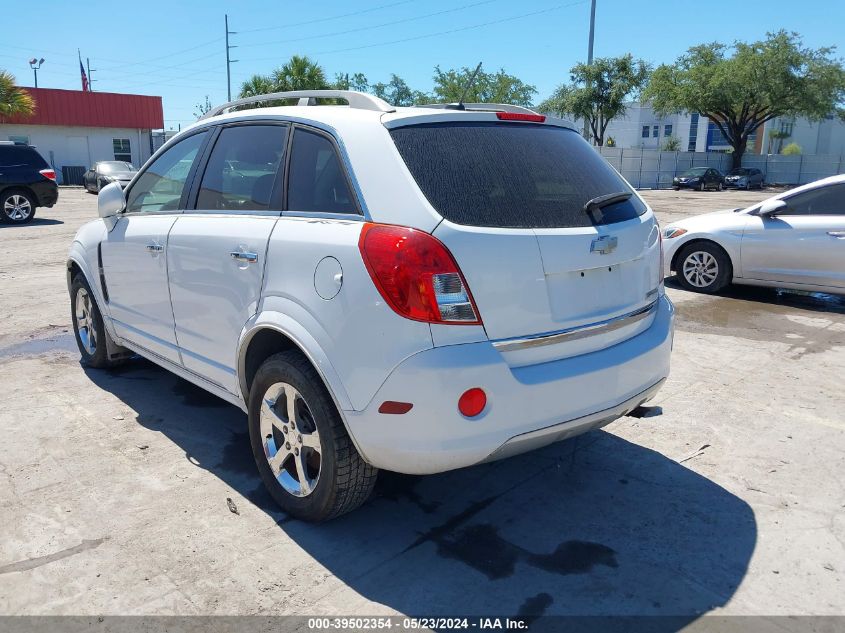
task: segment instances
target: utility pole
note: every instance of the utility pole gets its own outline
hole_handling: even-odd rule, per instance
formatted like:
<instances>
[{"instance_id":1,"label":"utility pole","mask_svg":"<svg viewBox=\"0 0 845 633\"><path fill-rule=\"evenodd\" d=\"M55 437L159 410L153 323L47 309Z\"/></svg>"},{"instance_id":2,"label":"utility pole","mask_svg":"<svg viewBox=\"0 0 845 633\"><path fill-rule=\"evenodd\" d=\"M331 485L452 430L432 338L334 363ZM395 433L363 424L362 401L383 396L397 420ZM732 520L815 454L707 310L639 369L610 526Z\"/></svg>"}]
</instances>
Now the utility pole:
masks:
<instances>
[{"instance_id":1,"label":"utility pole","mask_svg":"<svg viewBox=\"0 0 845 633\"><path fill-rule=\"evenodd\" d=\"M228 98L227 101L231 101L231 81L230 64L239 61L230 59L230 49L237 47L237 46L229 44L229 35L233 35L237 32L230 31L228 25L228 15L224 14L225 26L225 40L226 52L227 86L227 94Z\"/></svg>"},{"instance_id":2,"label":"utility pole","mask_svg":"<svg viewBox=\"0 0 845 633\"><path fill-rule=\"evenodd\" d=\"M588 53L587 63L588 65L592 64L593 60L594 39L595 21L596 0L591 0L590 26L589 30ZM583 135L585 139L590 140L590 135L589 124L587 119L585 116L583 130Z\"/></svg>"},{"instance_id":3,"label":"utility pole","mask_svg":"<svg viewBox=\"0 0 845 633\"><path fill-rule=\"evenodd\" d=\"M90 58L86 57L86 61L87 71L88 78L89 92L93 92L93 88L92 83L95 81L92 76L92 70L90 67ZM93 70L96 71L96 69Z\"/></svg>"}]
</instances>

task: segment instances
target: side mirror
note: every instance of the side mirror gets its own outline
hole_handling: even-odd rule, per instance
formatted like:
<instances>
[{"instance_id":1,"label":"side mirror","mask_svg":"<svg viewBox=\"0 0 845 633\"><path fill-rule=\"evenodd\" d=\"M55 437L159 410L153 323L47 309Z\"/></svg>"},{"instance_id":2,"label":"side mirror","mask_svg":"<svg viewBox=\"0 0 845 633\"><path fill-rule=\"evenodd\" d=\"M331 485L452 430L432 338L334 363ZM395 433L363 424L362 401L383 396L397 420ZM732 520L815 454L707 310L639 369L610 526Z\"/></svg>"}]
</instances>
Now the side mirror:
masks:
<instances>
[{"instance_id":1,"label":"side mirror","mask_svg":"<svg viewBox=\"0 0 845 633\"><path fill-rule=\"evenodd\" d=\"M98 213L101 218L107 218L115 216L120 213L125 209L126 203L123 191L119 183L115 182L109 184L100 191L98 195Z\"/></svg>"},{"instance_id":2,"label":"side mirror","mask_svg":"<svg viewBox=\"0 0 845 633\"><path fill-rule=\"evenodd\" d=\"M759 215L763 217L772 217L786 209L787 205L785 201L781 199L776 199L774 200L768 200L763 202L759 210Z\"/></svg>"}]
</instances>

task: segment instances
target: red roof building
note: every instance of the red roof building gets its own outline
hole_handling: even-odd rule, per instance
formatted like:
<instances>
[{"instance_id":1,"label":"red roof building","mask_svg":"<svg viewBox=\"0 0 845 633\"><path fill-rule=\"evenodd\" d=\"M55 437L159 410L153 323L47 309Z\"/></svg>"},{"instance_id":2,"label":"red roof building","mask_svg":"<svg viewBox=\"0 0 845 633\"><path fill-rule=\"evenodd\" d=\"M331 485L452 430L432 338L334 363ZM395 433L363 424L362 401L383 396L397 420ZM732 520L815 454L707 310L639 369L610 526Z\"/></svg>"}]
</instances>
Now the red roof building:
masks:
<instances>
[{"instance_id":1,"label":"red roof building","mask_svg":"<svg viewBox=\"0 0 845 633\"><path fill-rule=\"evenodd\" d=\"M153 96L40 88L26 88L36 102L36 110L31 117L0 117L0 140L25 142L34 146L63 178L63 184L79 184L82 172L96 162L116 160L130 162L139 167L152 153L152 130L164 128L162 100L160 96Z\"/></svg>"}]
</instances>

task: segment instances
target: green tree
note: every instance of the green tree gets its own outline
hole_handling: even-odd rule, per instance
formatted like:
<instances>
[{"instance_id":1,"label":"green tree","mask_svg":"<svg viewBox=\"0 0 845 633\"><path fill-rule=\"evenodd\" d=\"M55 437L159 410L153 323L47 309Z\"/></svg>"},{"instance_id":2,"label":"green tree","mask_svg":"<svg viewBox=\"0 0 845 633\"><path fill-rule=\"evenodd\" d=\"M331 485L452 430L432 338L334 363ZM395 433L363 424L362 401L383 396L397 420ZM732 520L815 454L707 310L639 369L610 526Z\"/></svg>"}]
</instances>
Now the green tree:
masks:
<instances>
[{"instance_id":1,"label":"green tree","mask_svg":"<svg viewBox=\"0 0 845 633\"><path fill-rule=\"evenodd\" d=\"M196 104L193 114L198 120L212 109L212 105L210 99L206 94L204 103Z\"/></svg>"},{"instance_id":2,"label":"green tree","mask_svg":"<svg viewBox=\"0 0 845 633\"><path fill-rule=\"evenodd\" d=\"M411 106L432 101L431 97L422 91L414 90L400 77L394 74L391 74L390 82L386 83L381 82L374 84L370 87L370 92L380 98L395 106Z\"/></svg>"},{"instance_id":3,"label":"green tree","mask_svg":"<svg viewBox=\"0 0 845 633\"><path fill-rule=\"evenodd\" d=\"M631 53L620 57L595 59L592 64L580 63L570 69L570 83L561 85L557 88L550 98L540 104L539 110L563 116L571 115L579 119L586 120L590 128L592 138L597 145L603 146L605 132L610 121L626 114L626 102L638 96L649 75L649 66L643 61L634 59Z\"/></svg>"},{"instance_id":4,"label":"green tree","mask_svg":"<svg viewBox=\"0 0 845 633\"><path fill-rule=\"evenodd\" d=\"M13 75L6 71L0 70L0 115L7 116L29 116L35 111L35 102L31 95L25 90L16 85L16 81Z\"/></svg>"},{"instance_id":5,"label":"green tree","mask_svg":"<svg viewBox=\"0 0 845 633\"><path fill-rule=\"evenodd\" d=\"M335 79L334 86L336 89L357 91L362 92L370 92L370 85L366 76L362 73L356 73L352 74L346 73L335 73Z\"/></svg>"},{"instance_id":6,"label":"green tree","mask_svg":"<svg viewBox=\"0 0 845 633\"><path fill-rule=\"evenodd\" d=\"M840 60L834 57L834 47L805 48L798 34L781 31L767 34L766 40L749 43L737 42L731 47L720 43L704 44L691 48L672 65L663 65L656 69L643 95L651 100L657 113L694 112L715 122L733 149L733 167L739 167L750 135L768 121L780 116L802 116L816 121L834 112L845 118L841 105L845 96L845 71Z\"/></svg>"},{"instance_id":7,"label":"green tree","mask_svg":"<svg viewBox=\"0 0 845 633\"><path fill-rule=\"evenodd\" d=\"M271 79L274 85L274 91L316 90L331 88L321 66L306 56L293 55L290 60L271 74Z\"/></svg>"},{"instance_id":8,"label":"green tree","mask_svg":"<svg viewBox=\"0 0 845 633\"><path fill-rule=\"evenodd\" d=\"M482 68L478 73L475 79L466 92L464 101L468 103L501 103L525 106L531 106L534 97L537 93L536 87L525 83L515 76L507 74L502 68L495 73L485 73ZM466 67L444 71L437 65L434 71L434 97L437 102L446 103L455 103L459 101L466 88L475 69Z\"/></svg>"},{"instance_id":9,"label":"green tree","mask_svg":"<svg viewBox=\"0 0 845 633\"><path fill-rule=\"evenodd\" d=\"M787 145L783 148L781 153L784 155L799 155L802 153L802 149L797 143L793 142Z\"/></svg>"},{"instance_id":10,"label":"green tree","mask_svg":"<svg viewBox=\"0 0 845 633\"><path fill-rule=\"evenodd\" d=\"M662 147L663 151L667 151L671 152L680 151L681 147L681 143L679 138L673 135L666 138Z\"/></svg>"},{"instance_id":11,"label":"green tree","mask_svg":"<svg viewBox=\"0 0 845 633\"><path fill-rule=\"evenodd\" d=\"M789 138L790 134L784 130L771 129L768 134L769 138L768 149L767 153L771 154L774 146L774 153L779 153L782 145L782 140Z\"/></svg>"},{"instance_id":12,"label":"green tree","mask_svg":"<svg viewBox=\"0 0 845 633\"><path fill-rule=\"evenodd\" d=\"M256 74L249 79L242 83L239 95L240 98L255 96L270 93L274 91L274 84L270 77Z\"/></svg>"}]
</instances>

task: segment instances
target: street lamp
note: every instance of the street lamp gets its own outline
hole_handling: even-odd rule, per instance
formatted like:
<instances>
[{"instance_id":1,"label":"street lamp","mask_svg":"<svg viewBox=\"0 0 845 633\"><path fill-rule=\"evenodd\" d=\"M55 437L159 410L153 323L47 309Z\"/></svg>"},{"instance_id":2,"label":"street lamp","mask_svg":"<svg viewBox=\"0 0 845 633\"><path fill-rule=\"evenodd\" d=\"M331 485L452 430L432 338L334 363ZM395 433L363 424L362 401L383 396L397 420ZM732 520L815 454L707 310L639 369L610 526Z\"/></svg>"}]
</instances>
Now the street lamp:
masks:
<instances>
[{"instance_id":1,"label":"street lamp","mask_svg":"<svg viewBox=\"0 0 845 633\"><path fill-rule=\"evenodd\" d=\"M33 58L28 61L30 66L34 72L35 88L39 87L38 86L37 77L37 72L45 60L44 58L36 59L38 58Z\"/></svg>"}]
</instances>

